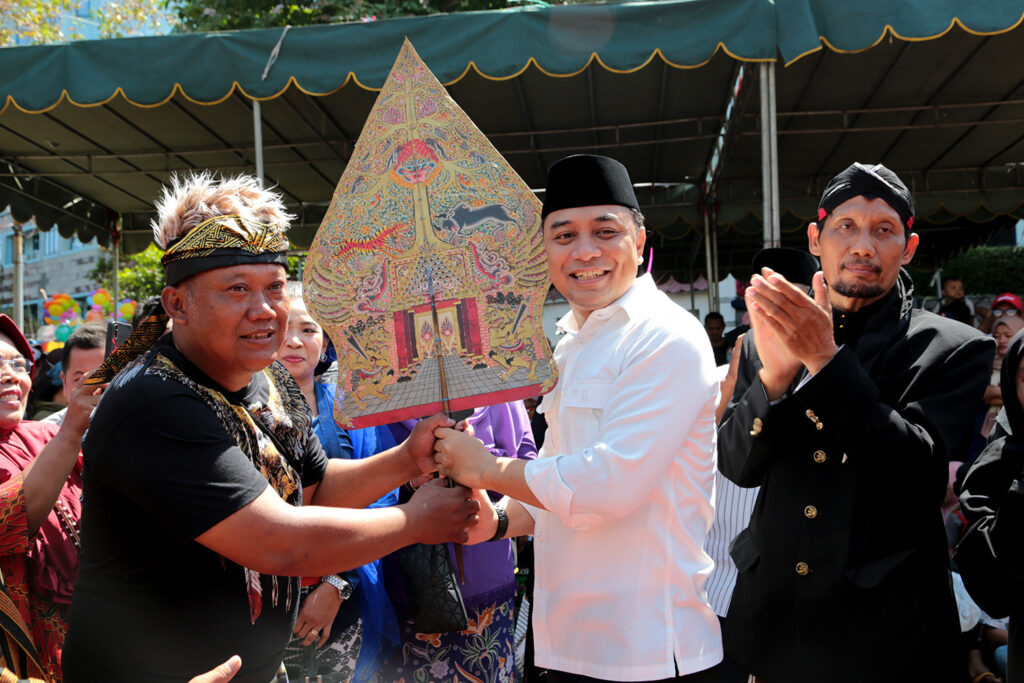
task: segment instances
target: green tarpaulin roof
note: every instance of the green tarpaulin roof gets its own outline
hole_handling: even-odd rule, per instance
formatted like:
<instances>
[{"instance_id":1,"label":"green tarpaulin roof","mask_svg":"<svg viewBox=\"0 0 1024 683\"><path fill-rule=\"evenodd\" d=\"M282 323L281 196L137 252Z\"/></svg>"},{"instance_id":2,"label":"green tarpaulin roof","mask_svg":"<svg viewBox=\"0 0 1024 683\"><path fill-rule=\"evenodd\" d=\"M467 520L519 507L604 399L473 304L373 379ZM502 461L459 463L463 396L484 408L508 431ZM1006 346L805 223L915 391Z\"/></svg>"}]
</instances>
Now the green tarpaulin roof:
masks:
<instances>
[{"instance_id":1,"label":"green tarpaulin roof","mask_svg":"<svg viewBox=\"0 0 1024 683\"><path fill-rule=\"evenodd\" d=\"M0 205L10 205L18 221L35 214L39 225L106 241L118 215L124 219L126 250L137 251L149 240L146 226L158 188L173 171L207 168L228 173L253 170L252 98L261 99L267 175L301 216L292 236L299 246L310 240L376 94L406 36L454 97L532 187L541 187L546 166L569 152L598 152L622 159L638 183L644 209L677 270L694 261L701 219L699 184L723 119L738 66L747 62L777 61L779 151L784 230L795 240L828 176L855 159L884 161L912 183L922 214L940 224L1019 213L1023 195L1024 45L1021 2L929 0L834 2L821 0L669 0L531 8L313 27L265 30L167 36L0 49L0 159ZM746 71L735 134L725 156L717 197L721 251L725 265L748 263L760 226L760 145L756 69ZM280 41L277 60L263 78L268 59ZM960 233L936 229L939 243Z\"/></svg>"}]
</instances>

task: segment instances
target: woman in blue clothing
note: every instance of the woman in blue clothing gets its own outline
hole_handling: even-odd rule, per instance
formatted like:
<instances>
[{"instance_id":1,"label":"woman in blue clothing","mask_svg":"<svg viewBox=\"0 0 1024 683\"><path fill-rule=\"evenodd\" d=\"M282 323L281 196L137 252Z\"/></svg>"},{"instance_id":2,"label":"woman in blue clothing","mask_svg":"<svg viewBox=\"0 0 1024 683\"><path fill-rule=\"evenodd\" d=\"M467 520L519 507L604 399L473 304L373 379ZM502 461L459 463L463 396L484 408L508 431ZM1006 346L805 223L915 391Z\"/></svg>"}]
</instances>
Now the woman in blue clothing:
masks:
<instances>
[{"instance_id":1,"label":"woman in blue clothing","mask_svg":"<svg viewBox=\"0 0 1024 683\"><path fill-rule=\"evenodd\" d=\"M354 681L361 683L374 677L381 660L398 642L398 626L392 606L380 578L380 560L336 576L303 578L302 602L285 659L288 668L303 675L326 675L322 680ZM385 427L345 430L337 426L333 419L334 387L316 382L316 378L333 360L333 350L320 327L309 314L301 296L301 285L289 282L290 310L287 333L278 355L279 361L290 371L309 403L313 418L313 428L329 458L366 458L396 445L389 429ZM391 506L398 502L398 493L395 489L369 507Z\"/></svg>"}]
</instances>

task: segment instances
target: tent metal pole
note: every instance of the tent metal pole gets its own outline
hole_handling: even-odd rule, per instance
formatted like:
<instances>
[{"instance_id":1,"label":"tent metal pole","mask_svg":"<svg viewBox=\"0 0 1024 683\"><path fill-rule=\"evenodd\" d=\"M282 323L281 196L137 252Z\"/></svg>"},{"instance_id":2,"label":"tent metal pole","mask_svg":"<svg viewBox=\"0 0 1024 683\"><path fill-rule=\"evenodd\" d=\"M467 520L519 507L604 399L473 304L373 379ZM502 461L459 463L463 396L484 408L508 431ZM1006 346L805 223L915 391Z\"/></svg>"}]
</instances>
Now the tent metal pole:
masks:
<instances>
[{"instance_id":1,"label":"tent metal pole","mask_svg":"<svg viewBox=\"0 0 1024 683\"><path fill-rule=\"evenodd\" d=\"M762 176L763 209L762 213L763 227L763 247L779 246L781 241L780 226L778 166L776 99L775 94L775 63L761 63L759 67L760 71L760 101Z\"/></svg>"},{"instance_id":2,"label":"tent metal pole","mask_svg":"<svg viewBox=\"0 0 1024 683\"><path fill-rule=\"evenodd\" d=\"M713 291L713 304L711 308L712 311L720 312L721 308L721 301L719 287L720 274L719 269L719 258L717 232L717 212L715 212L710 223L711 227L713 276L711 282L711 291ZM713 203L709 208L709 213L713 212Z\"/></svg>"},{"instance_id":3,"label":"tent metal pole","mask_svg":"<svg viewBox=\"0 0 1024 683\"><path fill-rule=\"evenodd\" d=\"M261 105L259 100L253 100L253 114L254 143L255 155L256 175L262 184L264 177L263 144L262 134Z\"/></svg>"},{"instance_id":4,"label":"tent metal pole","mask_svg":"<svg viewBox=\"0 0 1024 683\"><path fill-rule=\"evenodd\" d=\"M704 235L705 249L706 269L708 284L707 295L709 308L707 312L711 311L714 304L712 300L714 283L713 261L709 211L705 203L704 212Z\"/></svg>"},{"instance_id":5,"label":"tent metal pole","mask_svg":"<svg viewBox=\"0 0 1024 683\"><path fill-rule=\"evenodd\" d=\"M253 98L253 120L256 173L261 185L264 181L263 142L262 134L261 105L259 100ZM261 76L261 81L266 81L271 68L277 60L284 40L291 27L287 24L283 29L277 42L271 52Z\"/></svg>"},{"instance_id":6,"label":"tent metal pole","mask_svg":"<svg viewBox=\"0 0 1024 683\"><path fill-rule=\"evenodd\" d=\"M24 260L23 256L24 242L24 235L22 225L15 221L13 225L13 235L12 239L13 247L14 288L13 297L13 318L18 328L24 330Z\"/></svg>"},{"instance_id":7,"label":"tent metal pole","mask_svg":"<svg viewBox=\"0 0 1024 683\"><path fill-rule=\"evenodd\" d=\"M115 224L112 237L113 253L113 275L112 279L113 297L113 310L111 316L112 320L117 321L118 317L120 296L119 279L119 275L120 261L119 257L122 225L122 218L119 216Z\"/></svg>"},{"instance_id":8,"label":"tent metal pole","mask_svg":"<svg viewBox=\"0 0 1024 683\"><path fill-rule=\"evenodd\" d=\"M768 87L767 63L760 63L759 69L760 119L761 149L762 211L763 242L762 246L766 248L771 246L772 236L772 231L770 223L772 214L771 202L772 198L770 171L770 146L769 142L770 126L767 115L769 98Z\"/></svg>"},{"instance_id":9,"label":"tent metal pole","mask_svg":"<svg viewBox=\"0 0 1024 683\"><path fill-rule=\"evenodd\" d=\"M769 85L769 108L770 134L769 139L771 167L772 213L772 246L781 246L780 188L779 184L777 114L776 95L776 68L774 63L768 63L766 67Z\"/></svg>"}]
</instances>

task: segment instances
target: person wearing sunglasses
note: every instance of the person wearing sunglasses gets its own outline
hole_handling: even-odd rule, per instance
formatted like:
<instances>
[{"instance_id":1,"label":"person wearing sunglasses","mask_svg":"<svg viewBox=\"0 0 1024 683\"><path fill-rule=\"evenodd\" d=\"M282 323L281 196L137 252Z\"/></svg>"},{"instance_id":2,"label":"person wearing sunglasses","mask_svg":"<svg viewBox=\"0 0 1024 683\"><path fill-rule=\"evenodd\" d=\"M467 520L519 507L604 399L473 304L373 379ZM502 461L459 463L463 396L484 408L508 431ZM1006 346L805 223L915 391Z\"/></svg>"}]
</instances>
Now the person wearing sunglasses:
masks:
<instances>
[{"instance_id":1,"label":"person wearing sunglasses","mask_svg":"<svg viewBox=\"0 0 1024 683\"><path fill-rule=\"evenodd\" d=\"M29 669L18 674L38 676L50 681L60 681L60 656L65 635L73 585L77 577L82 484L79 454L81 440L103 388L95 386L81 387L71 394L66 418L61 426L24 419L32 380L32 351L22 332L10 317L0 314L0 514L5 522L0 529L0 566L6 589L22 623L17 626L35 647L35 659L26 658Z\"/></svg>"},{"instance_id":2,"label":"person wearing sunglasses","mask_svg":"<svg viewBox=\"0 0 1024 683\"><path fill-rule=\"evenodd\" d=\"M985 333L991 333L994 331L995 323L1001 319L1017 316L1018 317L1024 316L1024 306L1020 297L1010 292L1006 292L995 297L991 308L988 313L979 326L980 330Z\"/></svg>"}]
</instances>

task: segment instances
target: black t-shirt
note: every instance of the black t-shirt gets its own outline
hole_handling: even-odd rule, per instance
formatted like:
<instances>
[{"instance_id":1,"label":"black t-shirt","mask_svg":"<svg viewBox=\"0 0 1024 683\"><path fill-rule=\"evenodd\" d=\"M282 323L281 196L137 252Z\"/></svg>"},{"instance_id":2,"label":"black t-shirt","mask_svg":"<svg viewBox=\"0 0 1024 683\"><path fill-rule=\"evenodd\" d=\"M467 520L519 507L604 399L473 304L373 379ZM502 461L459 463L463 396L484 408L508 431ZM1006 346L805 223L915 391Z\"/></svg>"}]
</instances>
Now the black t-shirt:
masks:
<instances>
[{"instance_id":1,"label":"black t-shirt","mask_svg":"<svg viewBox=\"0 0 1024 683\"><path fill-rule=\"evenodd\" d=\"M181 383L130 368L114 381L100 403L84 441L82 554L63 657L64 680L68 683L103 681L186 681L239 653L243 666L232 683L268 683L276 672L293 626L299 596L297 579L278 577L278 604L274 606L272 577L262 576L262 613L253 625L242 568L192 540L257 498L269 485L203 400ZM322 480L327 460L316 436L308 429L304 452L289 456L305 487ZM255 411L268 403L269 381L263 372L256 374L248 388L230 396ZM168 334L157 345L185 373L201 385L217 386L175 350Z\"/></svg>"}]
</instances>

